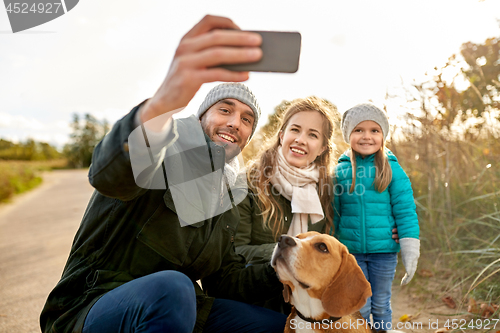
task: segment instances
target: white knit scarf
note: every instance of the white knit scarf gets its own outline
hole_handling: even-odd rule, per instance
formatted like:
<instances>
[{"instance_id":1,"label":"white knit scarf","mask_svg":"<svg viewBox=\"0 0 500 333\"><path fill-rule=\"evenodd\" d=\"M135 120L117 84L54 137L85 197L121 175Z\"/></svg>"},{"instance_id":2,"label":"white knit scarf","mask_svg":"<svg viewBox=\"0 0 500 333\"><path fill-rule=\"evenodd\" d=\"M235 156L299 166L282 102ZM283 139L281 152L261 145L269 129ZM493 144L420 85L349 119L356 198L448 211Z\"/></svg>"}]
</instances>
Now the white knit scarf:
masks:
<instances>
[{"instance_id":1,"label":"white knit scarf","mask_svg":"<svg viewBox=\"0 0 500 333\"><path fill-rule=\"evenodd\" d=\"M317 185L319 178L319 170L315 163L305 168L300 168L292 166L287 162L283 155L282 146L278 147L278 158L277 169L270 180L275 189L286 198L291 201L293 217L290 227L287 233L290 236L295 236L300 233L308 232L308 217L309 215L313 224L318 222L324 218L324 214L317 191Z\"/></svg>"},{"instance_id":2,"label":"white knit scarf","mask_svg":"<svg viewBox=\"0 0 500 333\"><path fill-rule=\"evenodd\" d=\"M238 160L238 156L236 156L224 165L224 174L228 182L231 187L235 184L237 176L240 170L240 165ZM225 186L224 182L223 181L223 186Z\"/></svg>"}]
</instances>

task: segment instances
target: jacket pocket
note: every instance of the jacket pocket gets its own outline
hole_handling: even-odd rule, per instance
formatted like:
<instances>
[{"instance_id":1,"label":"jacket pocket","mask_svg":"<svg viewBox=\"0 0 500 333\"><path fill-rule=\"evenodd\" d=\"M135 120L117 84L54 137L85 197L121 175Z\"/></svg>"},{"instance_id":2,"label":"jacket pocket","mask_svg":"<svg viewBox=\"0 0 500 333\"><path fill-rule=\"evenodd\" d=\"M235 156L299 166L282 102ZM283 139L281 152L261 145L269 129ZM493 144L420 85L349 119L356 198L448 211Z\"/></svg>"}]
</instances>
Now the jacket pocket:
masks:
<instances>
[{"instance_id":1,"label":"jacket pocket","mask_svg":"<svg viewBox=\"0 0 500 333\"><path fill-rule=\"evenodd\" d=\"M171 263L180 267L183 265L188 255L188 253L198 228L191 226L187 226L181 227L176 214L171 209L167 208L166 203L162 202L151 217L145 224L137 235L137 239L142 242Z\"/></svg>"},{"instance_id":2,"label":"jacket pocket","mask_svg":"<svg viewBox=\"0 0 500 333\"><path fill-rule=\"evenodd\" d=\"M86 279L87 287L90 289L99 289L110 290L115 288L134 279L132 276L126 272L121 272L106 270L95 270L88 275Z\"/></svg>"}]
</instances>

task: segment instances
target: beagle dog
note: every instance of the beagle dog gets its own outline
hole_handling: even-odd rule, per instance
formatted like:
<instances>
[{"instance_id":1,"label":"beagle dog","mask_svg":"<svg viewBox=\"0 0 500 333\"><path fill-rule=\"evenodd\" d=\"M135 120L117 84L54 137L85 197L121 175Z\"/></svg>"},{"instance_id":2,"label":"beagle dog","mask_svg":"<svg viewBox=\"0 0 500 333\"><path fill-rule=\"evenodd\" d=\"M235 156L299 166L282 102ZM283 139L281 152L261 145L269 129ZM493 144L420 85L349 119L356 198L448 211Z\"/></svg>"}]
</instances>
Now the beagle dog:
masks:
<instances>
[{"instance_id":1,"label":"beagle dog","mask_svg":"<svg viewBox=\"0 0 500 333\"><path fill-rule=\"evenodd\" d=\"M347 248L332 236L315 232L306 232L293 237L282 235L279 240L273 252L271 263L284 287L283 294L285 301L292 305L292 311L288 318L284 332L320 332L365 333L372 332L370 326L358 312L366 302L367 298L371 296L371 287L357 263L353 255L349 254Z\"/></svg>"}]
</instances>

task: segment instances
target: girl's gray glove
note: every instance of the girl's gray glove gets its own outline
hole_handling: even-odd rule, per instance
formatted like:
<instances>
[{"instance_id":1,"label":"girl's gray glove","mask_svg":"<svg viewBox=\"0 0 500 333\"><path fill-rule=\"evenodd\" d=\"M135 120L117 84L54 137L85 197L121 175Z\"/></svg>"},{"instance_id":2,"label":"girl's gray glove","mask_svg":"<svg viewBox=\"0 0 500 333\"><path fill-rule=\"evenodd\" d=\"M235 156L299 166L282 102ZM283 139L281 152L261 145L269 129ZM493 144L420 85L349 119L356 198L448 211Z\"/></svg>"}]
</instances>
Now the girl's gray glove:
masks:
<instances>
[{"instance_id":1,"label":"girl's gray glove","mask_svg":"<svg viewBox=\"0 0 500 333\"><path fill-rule=\"evenodd\" d=\"M405 285L409 283L413 277L417 267L418 260L420 253L420 240L413 238L403 238L399 240L401 248L401 254L403 263L406 270L406 273L401 281L401 285Z\"/></svg>"}]
</instances>

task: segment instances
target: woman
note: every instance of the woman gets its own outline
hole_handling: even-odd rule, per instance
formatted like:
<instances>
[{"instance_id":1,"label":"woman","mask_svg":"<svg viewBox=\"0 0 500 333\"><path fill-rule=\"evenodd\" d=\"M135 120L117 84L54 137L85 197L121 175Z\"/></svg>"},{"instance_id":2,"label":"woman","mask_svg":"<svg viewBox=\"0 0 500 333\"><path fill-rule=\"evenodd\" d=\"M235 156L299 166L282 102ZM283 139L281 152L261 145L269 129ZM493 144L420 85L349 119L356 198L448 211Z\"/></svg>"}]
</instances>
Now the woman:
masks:
<instances>
[{"instance_id":1,"label":"woman","mask_svg":"<svg viewBox=\"0 0 500 333\"><path fill-rule=\"evenodd\" d=\"M241 218L235 237L236 252L246 257L248 263L263 261L269 262L276 243L281 234L288 234L294 236L299 233L308 231L329 232L332 226L333 210L331 203L333 197L331 173L334 145L332 139L334 123L339 117L335 106L328 104L316 97L296 99L288 106L280 120L281 126L277 135L272 136L263 152L251 163L247 173L247 178L249 191L247 196L238 206ZM282 296L277 296L257 305L287 314L291 311L289 304L285 303Z\"/></svg>"},{"instance_id":2,"label":"woman","mask_svg":"<svg viewBox=\"0 0 500 333\"><path fill-rule=\"evenodd\" d=\"M330 230L332 224L333 210L330 204L333 198L331 175L333 144L332 138L335 121L339 118L335 106L328 104L316 97L296 99L288 106L280 120L281 125L278 135L268 140L267 148L251 163L247 173L249 195L238 205L241 218L236 234L235 241L236 251L246 257L248 262L261 259L269 261L279 236L283 234L295 235L302 232L311 231L325 232Z\"/></svg>"}]
</instances>

